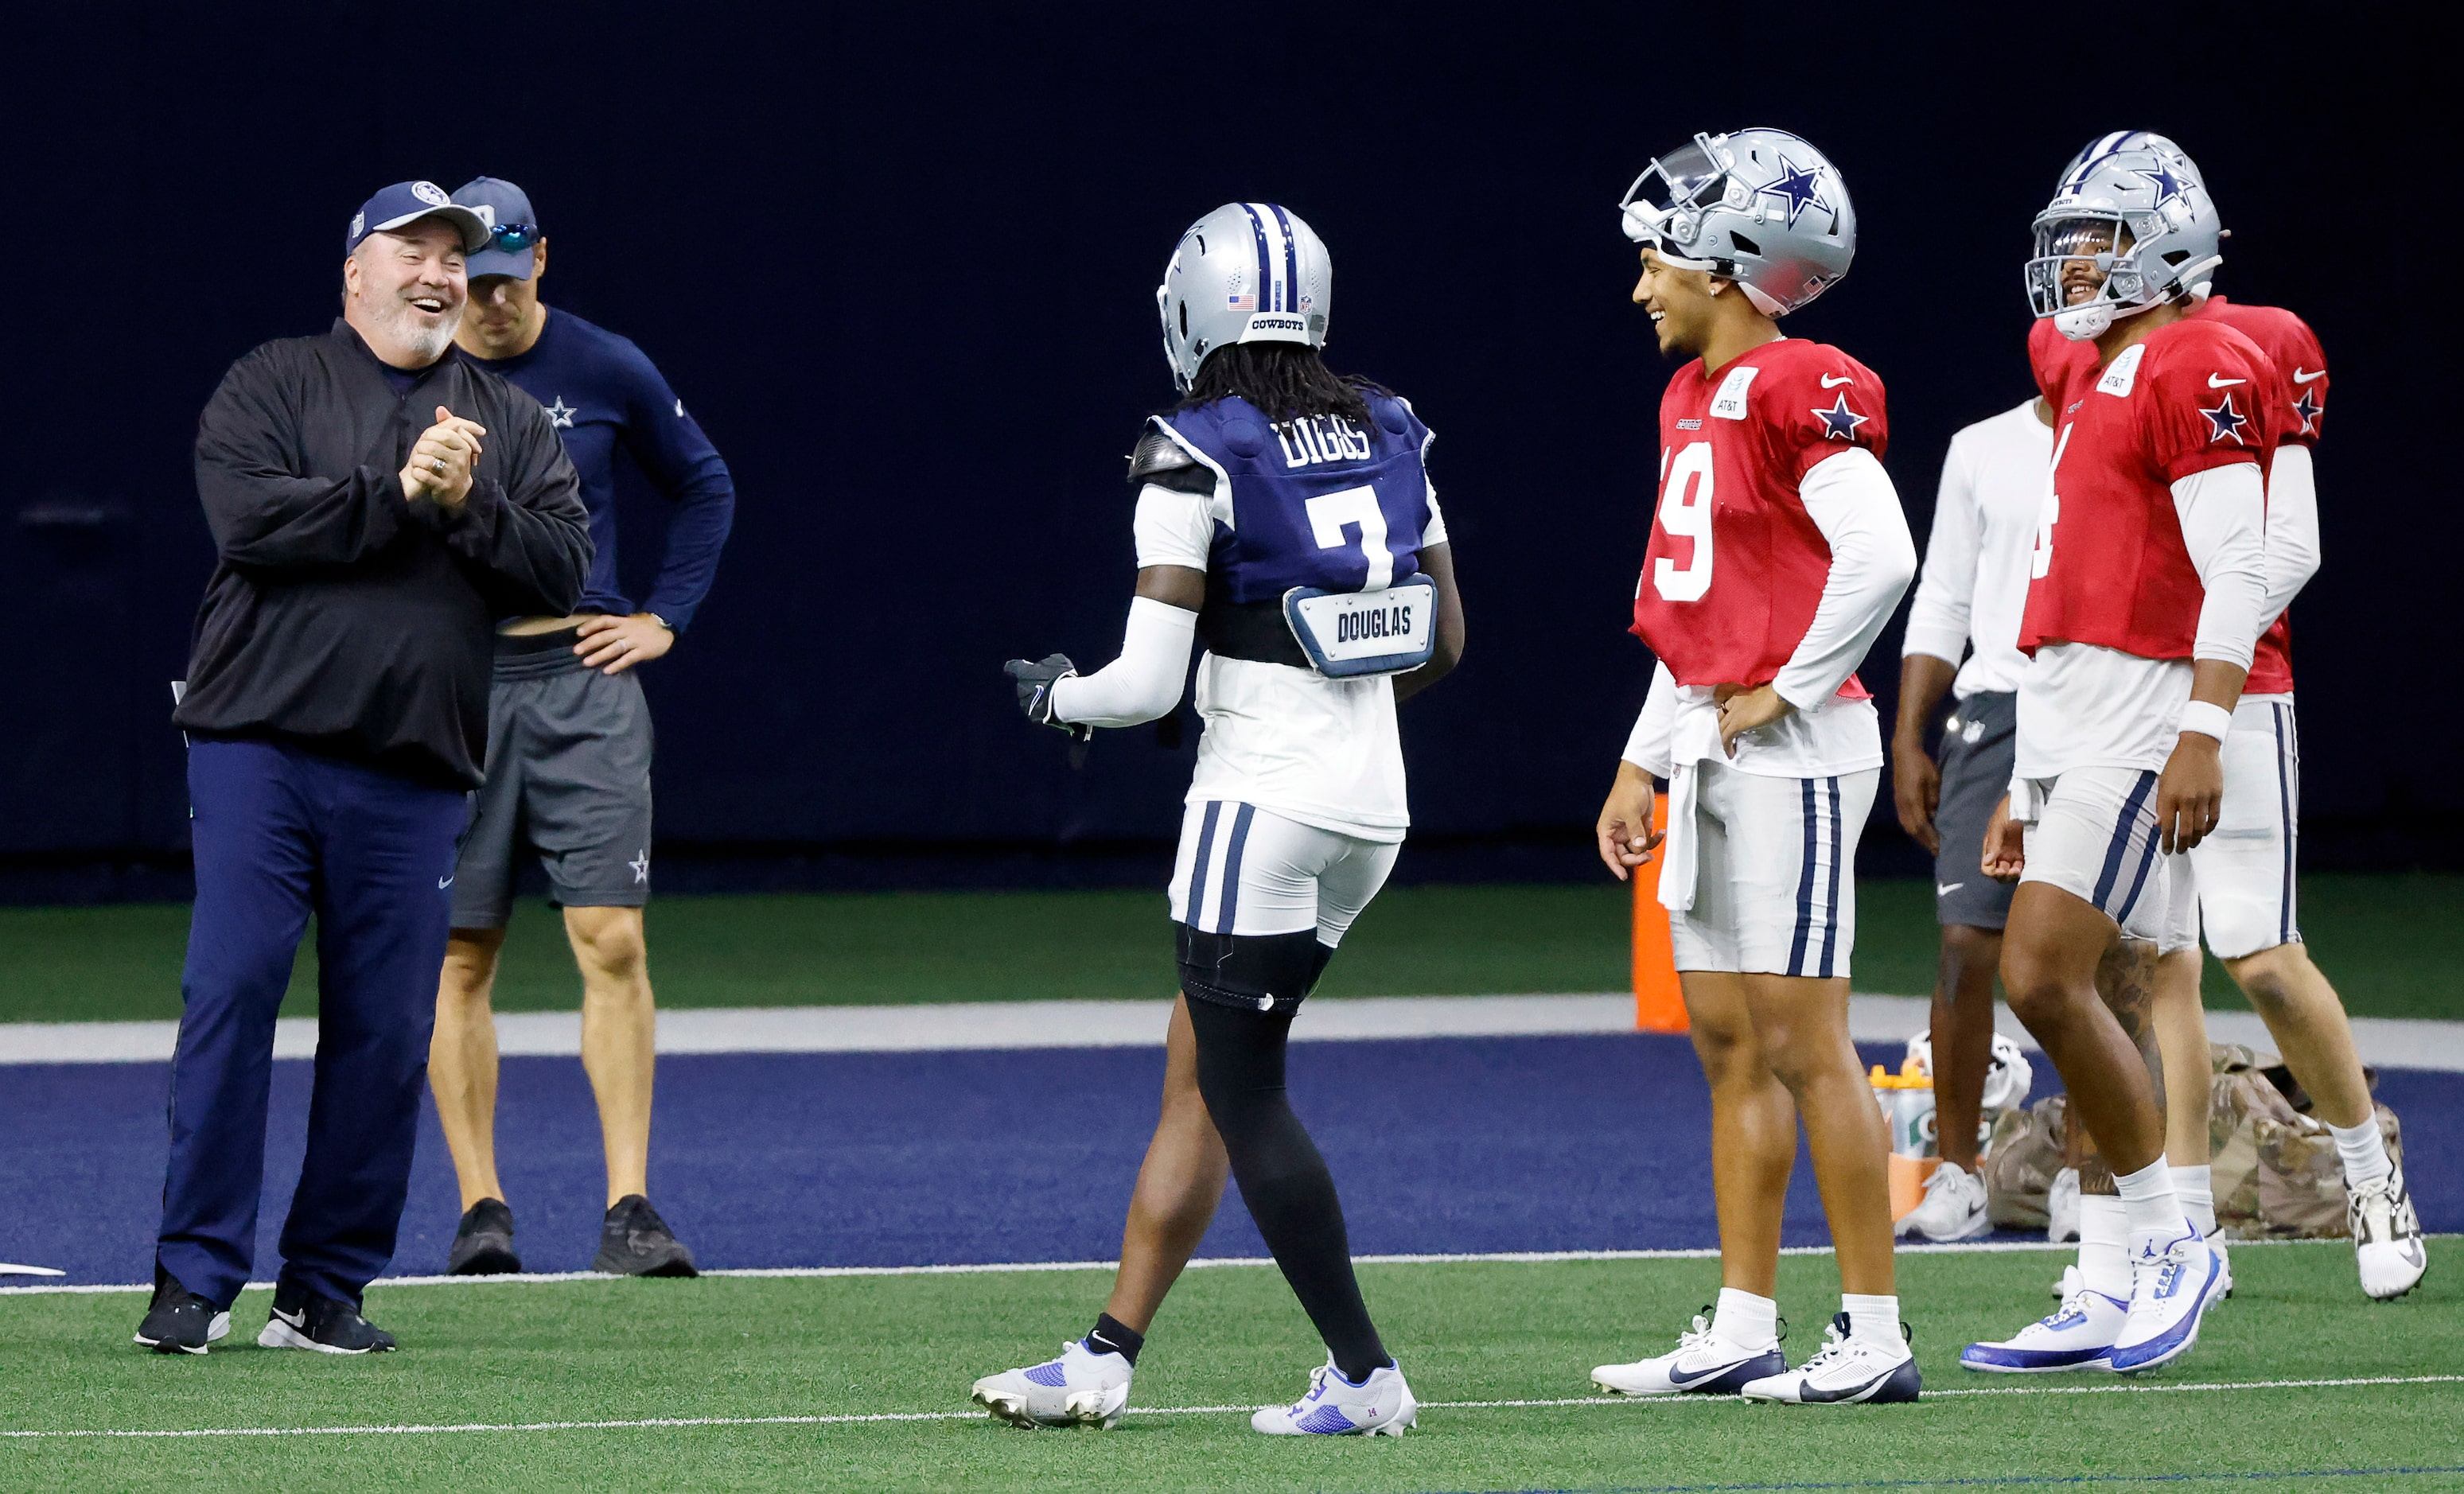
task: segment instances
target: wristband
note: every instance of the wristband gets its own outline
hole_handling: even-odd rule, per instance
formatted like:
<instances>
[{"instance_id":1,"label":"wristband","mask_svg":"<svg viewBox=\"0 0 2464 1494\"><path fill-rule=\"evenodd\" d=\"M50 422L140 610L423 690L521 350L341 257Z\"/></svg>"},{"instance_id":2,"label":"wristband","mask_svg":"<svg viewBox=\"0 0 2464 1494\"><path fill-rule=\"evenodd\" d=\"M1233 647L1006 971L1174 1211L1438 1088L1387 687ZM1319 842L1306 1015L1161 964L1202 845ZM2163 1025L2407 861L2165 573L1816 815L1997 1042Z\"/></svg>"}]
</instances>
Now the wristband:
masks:
<instances>
[{"instance_id":1,"label":"wristband","mask_svg":"<svg viewBox=\"0 0 2464 1494\"><path fill-rule=\"evenodd\" d=\"M2209 736L2221 744L2228 737L2233 714L2223 707L2193 699L2185 706L2179 723L2179 731Z\"/></svg>"}]
</instances>

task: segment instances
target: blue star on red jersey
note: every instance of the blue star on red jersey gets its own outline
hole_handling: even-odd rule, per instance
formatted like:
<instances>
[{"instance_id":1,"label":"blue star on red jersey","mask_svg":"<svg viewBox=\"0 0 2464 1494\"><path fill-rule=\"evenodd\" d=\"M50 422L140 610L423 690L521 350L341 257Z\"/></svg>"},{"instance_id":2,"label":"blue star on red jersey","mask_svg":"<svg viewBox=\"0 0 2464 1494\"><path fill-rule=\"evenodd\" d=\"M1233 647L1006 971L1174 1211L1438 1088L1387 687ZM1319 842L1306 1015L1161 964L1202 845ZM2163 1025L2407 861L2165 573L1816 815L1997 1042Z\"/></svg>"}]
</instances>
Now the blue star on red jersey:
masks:
<instances>
[{"instance_id":1,"label":"blue star on red jersey","mask_svg":"<svg viewBox=\"0 0 2464 1494\"><path fill-rule=\"evenodd\" d=\"M1760 192L1782 196L1788 202L1787 222L1792 229L1808 206L1833 210L1820 194L1817 172L1813 168L1798 166L1783 155L1779 159L1781 174L1776 181L1760 188Z\"/></svg>"},{"instance_id":2,"label":"blue star on red jersey","mask_svg":"<svg viewBox=\"0 0 2464 1494\"><path fill-rule=\"evenodd\" d=\"M2300 430L2304 435L2315 433L2317 421L2323 407L2312 391L2305 388L2299 399L2293 403L2293 408L2300 420Z\"/></svg>"},{"instance_id":3,"label":"blue star on red jersey","mask_svg":"<svg viewBox=\"0 0 2464 1494\"><path fill-rule=\"evenodd\" d=\"M1811 412L1824 424L1824 440L1835 438L1854 441L1857 428L1870 418L1849 410L1844 391L1837 398L1836 405L1831 409L1814 408Z\"/></svg>"},{"instance_id":4,"label":"blue star on red jersey","mask_svg":"<svg viewBox=\"0 0 2464 1494\"><path fill-rule=\"evenodd\" d=\"M2227 391L2217 408L2204 408L2200 411L2211 424L2211 443L2230 436L2238 445L2244 445L2242 430L2250 419L2236 411L2232 394Z\"/></svg>"}]
</instances>

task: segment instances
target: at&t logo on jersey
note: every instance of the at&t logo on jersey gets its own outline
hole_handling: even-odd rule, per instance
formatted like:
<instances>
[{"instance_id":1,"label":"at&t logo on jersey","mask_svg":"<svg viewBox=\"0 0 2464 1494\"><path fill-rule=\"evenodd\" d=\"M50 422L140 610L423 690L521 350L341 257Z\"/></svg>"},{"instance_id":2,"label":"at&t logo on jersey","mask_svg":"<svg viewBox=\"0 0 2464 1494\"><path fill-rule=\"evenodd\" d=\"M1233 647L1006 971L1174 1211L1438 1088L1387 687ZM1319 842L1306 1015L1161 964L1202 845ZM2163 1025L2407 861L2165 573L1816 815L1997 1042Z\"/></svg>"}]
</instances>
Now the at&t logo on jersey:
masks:
<instances>
[{"instance_id":1,"label":"at&t logo on jersey","mask_svg":"<svg viewBox=\"0 0 2464 1494\"><path fill-rule=\"evenodd\" d=\"M1280 423L1272 426L1288 468L1299 468L1321 463L1368 460L1373 453L1369 436L1341 416L1317 416Z\"/></svg>"}]
</instances>

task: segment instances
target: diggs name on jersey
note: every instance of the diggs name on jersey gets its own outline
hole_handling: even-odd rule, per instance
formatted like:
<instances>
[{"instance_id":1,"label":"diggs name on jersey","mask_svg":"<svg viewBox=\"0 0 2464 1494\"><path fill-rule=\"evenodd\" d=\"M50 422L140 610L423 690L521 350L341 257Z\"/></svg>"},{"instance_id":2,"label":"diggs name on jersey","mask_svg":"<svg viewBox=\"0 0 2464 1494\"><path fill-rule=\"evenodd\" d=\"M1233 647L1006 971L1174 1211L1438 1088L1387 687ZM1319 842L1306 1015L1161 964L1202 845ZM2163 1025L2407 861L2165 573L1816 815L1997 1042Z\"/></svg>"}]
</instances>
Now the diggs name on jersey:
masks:
<instances>
[{"instance_id":1,"label":"diggs name on jersey","mask_svg":"<svg viewBox=\"0 0 2464 1494\"><path fill-rule=\"evenodd\" d=\"M1331 415L1291 420L1272 426L1287 468L1299 468L1320 463L1368 460L1374 452L1368 434L1341 416Z\"/></svg>"}]
</instances>

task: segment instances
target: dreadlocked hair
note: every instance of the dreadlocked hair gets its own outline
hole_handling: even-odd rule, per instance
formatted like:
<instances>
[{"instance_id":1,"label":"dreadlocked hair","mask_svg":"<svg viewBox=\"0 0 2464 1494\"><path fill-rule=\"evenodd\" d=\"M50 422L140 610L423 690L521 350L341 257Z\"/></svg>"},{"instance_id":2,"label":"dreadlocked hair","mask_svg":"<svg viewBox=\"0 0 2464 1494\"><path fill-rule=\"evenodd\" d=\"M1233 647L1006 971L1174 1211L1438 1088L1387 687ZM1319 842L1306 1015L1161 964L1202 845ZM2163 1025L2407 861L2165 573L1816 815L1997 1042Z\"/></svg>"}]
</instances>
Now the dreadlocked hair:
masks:
<instances>
[{"instance_id":1,"label":"dreadlocked hair","mask_svg":"<svg viewBox=\"0 0 2464 1494\"><path fill-rule=\"evenodd\" d=\"M1331 415L1365 424L1370 418L1366 396L1390 392L1373 382L1354 376L1337 376L1327 368L1316 347L1287 342L1235 343L1217 349L1200 364L1189 393L1177 408L1188 409L1238 395L1273 422Z\"/></svg>"}]
</instances>

